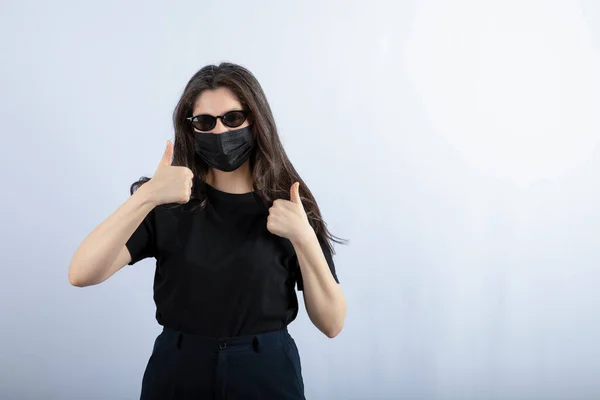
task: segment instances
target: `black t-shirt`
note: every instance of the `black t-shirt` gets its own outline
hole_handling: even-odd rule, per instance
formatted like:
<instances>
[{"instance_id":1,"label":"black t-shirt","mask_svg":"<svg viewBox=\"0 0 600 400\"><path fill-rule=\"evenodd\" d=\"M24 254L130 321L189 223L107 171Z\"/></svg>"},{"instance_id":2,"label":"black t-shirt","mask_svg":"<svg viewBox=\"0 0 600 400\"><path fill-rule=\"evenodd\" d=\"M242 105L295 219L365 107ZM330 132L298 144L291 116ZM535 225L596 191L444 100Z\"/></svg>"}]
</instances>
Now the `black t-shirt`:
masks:
<instances>
[{"instance_id":1,"label":"black t-shirt","mask_svg":"<svg viewBox=\"0 0 600 400\"><path fill-rule=\"evenodd\" d=\"M212 337L232 337L265 332L284 328L297 317L298 303L295 288L303 289L300 267L291 242L269 232L266 227L268 210L256 193L236 194L226 193L208 186L208 205L203 209L198 208L199 200L194 199L183 205L160 205L151 211L126 243L132 257L131 265L147 257L155 257L154 299L157 308L156 317L159 324L186 332ZM338 282L331 253L324 241L319 239L334 279Z\"/></svg>"}]
</instances>

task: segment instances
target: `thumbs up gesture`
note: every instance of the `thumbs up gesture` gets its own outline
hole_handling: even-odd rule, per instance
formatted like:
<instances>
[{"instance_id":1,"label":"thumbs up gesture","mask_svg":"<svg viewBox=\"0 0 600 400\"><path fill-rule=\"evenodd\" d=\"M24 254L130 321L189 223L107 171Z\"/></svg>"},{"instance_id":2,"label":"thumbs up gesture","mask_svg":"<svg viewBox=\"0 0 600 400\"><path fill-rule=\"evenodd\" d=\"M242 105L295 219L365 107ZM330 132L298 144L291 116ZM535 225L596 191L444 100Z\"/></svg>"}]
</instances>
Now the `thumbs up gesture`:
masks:
<instances>
[{"instance_id":1,"label":"thumbs up gesture","mask_svg":"<svg viewBox=\"0 0 600 400\"><path fill-rule=\"evenodd\" d=\"M288 239L293 242L297 241L301 237L307 233L312 232L312 228L309 223L308 219L300 198L299 189L300 184L297 182L290 188L290 200L279 199L275 200L269 210L269 215L267 219L267 229L274 234Z\"/></svg>"},{"instance_id":2,"label":"thumbs up gesture","mask_svg":"<svg viewBox=\"0 0 600 400\"><path fill-rule=\"evenodd\" d=\"M189 168L180 166L172 166L173 148L173 143L169 140L167 143L165 151L150 181L143 185L151 194L151 198L156 205L172 203L177 203L181 204L186 203L190 200L194 174Z\"/></svg>"}]
</instances>

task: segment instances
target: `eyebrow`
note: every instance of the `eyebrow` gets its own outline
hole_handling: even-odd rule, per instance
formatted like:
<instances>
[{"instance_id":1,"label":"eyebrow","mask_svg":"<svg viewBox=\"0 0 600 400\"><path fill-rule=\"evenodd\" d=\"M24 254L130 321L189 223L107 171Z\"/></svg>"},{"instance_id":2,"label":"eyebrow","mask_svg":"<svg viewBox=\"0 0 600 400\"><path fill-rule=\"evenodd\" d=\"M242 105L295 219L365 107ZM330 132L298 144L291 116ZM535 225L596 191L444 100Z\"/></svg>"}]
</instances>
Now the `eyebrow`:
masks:
<instances>
[{"instance_id":1,"label":"eyebrow","mask_svg":"<svg viewBox=\"0 0 600 400\"><path fill-rule=\"evenodd\" d=\"M243 107L238 107L240 108L236 108L230 109L220 114L220 116L232 111L244 111ZM207 115L215 117L217 115L206 113L193 113L192 116Z\"/></svg>"}]
</instances>

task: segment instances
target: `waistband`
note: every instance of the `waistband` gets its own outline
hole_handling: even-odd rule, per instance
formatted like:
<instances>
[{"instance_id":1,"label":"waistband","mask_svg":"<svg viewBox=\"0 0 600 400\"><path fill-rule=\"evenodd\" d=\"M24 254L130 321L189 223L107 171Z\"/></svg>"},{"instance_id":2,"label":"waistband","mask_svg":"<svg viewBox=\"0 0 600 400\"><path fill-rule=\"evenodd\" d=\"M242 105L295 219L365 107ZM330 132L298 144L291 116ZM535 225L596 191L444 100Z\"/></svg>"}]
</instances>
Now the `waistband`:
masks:
<instances>
[{"instance_id":1,"label":"waistband","mask_svg":"<svg viewBox=\"0 0 600 400\"><path fill-rule=\"evenodd\" d=\"M230 338L220 338L206 337L194 334L187 333L168 327L164 327L161 335L169 342L176 341L178 349L184 348L199 351L213 351L217 352L230 351L239 351L248 350L259 351L265 349L282 346L290 342L291 337L286 327L280 330L263 333L242 336Z\"/></svg>"}]
</instances>

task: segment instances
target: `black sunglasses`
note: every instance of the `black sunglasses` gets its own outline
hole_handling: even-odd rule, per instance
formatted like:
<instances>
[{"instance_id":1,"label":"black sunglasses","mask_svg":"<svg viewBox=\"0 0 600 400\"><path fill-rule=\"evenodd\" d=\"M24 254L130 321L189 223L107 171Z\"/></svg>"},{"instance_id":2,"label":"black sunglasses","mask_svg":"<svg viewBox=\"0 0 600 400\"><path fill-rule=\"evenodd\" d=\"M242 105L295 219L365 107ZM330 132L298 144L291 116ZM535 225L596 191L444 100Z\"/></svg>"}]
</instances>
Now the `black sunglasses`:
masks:
<instances>
[{"instance_id":1,"label":"black sunglasses","mask_svg":"<svg viewBox=\"0 0 600 400\"><path fill-rule=\"evenodd\" d=\"M224 126L231 128L235 128L240 126L246 121L249 111L245 110L232 110L220 116L215 116L204 114L186 118L198 131L211 131L216 125L217 119L221 119Z\"/></svg>"}]
</instances>

